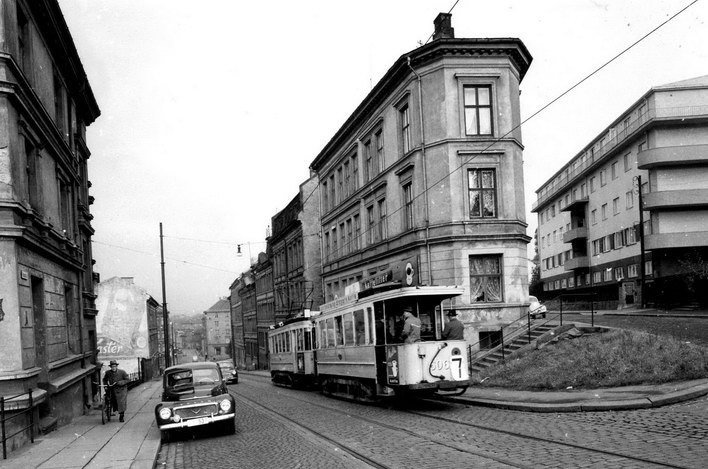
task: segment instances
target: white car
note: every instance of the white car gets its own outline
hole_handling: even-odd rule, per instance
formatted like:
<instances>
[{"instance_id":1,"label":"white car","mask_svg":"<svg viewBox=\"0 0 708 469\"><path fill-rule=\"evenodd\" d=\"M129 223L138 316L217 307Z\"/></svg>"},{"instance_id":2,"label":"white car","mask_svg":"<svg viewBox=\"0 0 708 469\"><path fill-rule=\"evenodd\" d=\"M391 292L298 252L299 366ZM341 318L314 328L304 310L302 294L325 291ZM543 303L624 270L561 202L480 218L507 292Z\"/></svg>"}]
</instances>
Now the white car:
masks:
<instances>
[{"instance_id":1,"label":"white car","mask_svg":"<svg viewBox=\"0 0 708 469\"><path fill-rule=\"evenodd\" d=\"M539 301L535 296L529 296L529 300L530 304L529 307L528 312L531 318L535 318L539 317L546 318L547 310L546 306L542 305Z\"/></svg>"}]
</instances>

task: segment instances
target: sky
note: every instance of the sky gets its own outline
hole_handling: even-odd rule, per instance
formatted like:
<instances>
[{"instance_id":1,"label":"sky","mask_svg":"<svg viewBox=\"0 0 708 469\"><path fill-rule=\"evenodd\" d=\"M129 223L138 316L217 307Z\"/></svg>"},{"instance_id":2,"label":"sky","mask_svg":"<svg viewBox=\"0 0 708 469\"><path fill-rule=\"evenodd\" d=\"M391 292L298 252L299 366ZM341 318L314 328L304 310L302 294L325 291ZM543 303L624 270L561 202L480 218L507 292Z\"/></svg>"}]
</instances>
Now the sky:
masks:
<instances>
[{"instance_id":1,"label":"sky","mask_svg":"<svg viewBox=\"0 0 708 469\"><path fill-rule=\"evenodd\" d=\"M91 186L95 269L104 281L114 276L130 277L162 303L159 224L163 224L167 308L174 314L201 313L228 294L229 285L265 247L265 236L272 217L296 195L300 185L309 175L309 164L397 58L429 40L436 14L451 10L456 37L518 37L525 43L534 59L521 85L521 118L526 119L694 0L626 0L610 2L587 0L496 0L492 2L441 0L315 0L255 2L218 0L58 0L103 115L87 129ZM528 234L532 237L538 221L530 211L537 189L609 124L653 86L708 74L708 0L699 1L522 126Z\"/></svg>"}]
</instances>

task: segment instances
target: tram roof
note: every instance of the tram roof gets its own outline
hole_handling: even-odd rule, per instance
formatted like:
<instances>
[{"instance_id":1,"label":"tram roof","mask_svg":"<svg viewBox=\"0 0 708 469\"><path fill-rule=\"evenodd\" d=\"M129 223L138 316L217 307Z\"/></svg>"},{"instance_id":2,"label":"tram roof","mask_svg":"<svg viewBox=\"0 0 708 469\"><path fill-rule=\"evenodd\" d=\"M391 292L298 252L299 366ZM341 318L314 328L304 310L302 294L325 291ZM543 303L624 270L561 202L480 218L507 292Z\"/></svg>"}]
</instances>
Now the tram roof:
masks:
<instances>
[{"instance_id":1,"label":"tram roof","mask_svg":"<svg viewBox=\"0 0 708 469\"><path fill-rule=\"evenodd\" d=\"M405 287L385 290L380 292L371 293L370 291L365 291L343 297L320 306L320 311L322 315L332 312L338 311L357 304L367 302L383 301L398 298L404 298L420 296L438 296L450 298L454 296L462 295L465 291L463 287L453 286L416 286L412 287Z\"/></svg>"}]
</instances>

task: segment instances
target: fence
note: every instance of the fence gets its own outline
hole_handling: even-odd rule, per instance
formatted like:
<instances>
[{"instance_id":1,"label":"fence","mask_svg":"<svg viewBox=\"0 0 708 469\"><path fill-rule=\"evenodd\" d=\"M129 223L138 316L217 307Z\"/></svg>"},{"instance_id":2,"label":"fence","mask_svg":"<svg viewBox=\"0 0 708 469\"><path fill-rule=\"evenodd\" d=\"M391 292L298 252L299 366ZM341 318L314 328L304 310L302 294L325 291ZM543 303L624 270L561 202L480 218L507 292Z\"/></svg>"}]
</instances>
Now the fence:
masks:
<instances>
[{"instance_id":1,"label":"fence","mask_svg":"<svg viewBox=\"0 0 708 469\"><path fill-rule=\"evenodd\" d=\"M19 409L19 399L26 394L24 393L8 397L0 396L0 430L2 434L2 441L3 459L7 459L7 441L11 438L29 429L30 431L30 439L33 444L34 440L34 419L32 389L28 390L28 403L27 408L19 411L8 417L6 413L6 402L9 401L17 400ZM8 435L6 433L6 422L23 415L29 413L29 425L21 428L13 433Z\"/></svg>"}]
</instances>

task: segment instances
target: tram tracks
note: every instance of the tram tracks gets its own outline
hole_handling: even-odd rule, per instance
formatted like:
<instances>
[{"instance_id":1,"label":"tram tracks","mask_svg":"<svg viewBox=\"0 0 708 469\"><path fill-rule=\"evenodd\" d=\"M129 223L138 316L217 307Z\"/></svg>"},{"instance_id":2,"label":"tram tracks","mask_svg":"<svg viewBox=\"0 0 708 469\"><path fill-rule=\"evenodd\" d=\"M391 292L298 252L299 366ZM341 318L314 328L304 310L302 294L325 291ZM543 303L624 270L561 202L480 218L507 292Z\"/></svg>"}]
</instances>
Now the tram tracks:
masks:
<instances>
[{"instance_id":1,"label":"tram tracks","mask_svg":"<svg viewBox=\"0 0 708 469\"><path fill-rule=\"evenodd\" d=\"M601 457L611 461L623 460L628 464L636 464L645 467L652 465L658 467L688 467L626 453L609 449L603 449L587 445L519 432L437 415L419 411L397 407L396 411L405 414L429 420L451 424L461 427L520 439L530 444L577 452L587 452L586 457ZM292 395L288 395L289 399L318 408L344 415L350 419L354 418L371 425L375 425L391 431L400 432L418 438L423 438L437 445L479 457L488 459L515 467L532 467L527 464L505 457L501 457L496 453L483 450L476 450L457 443L436 439L432 439L430 434L404 428L399 425L393 425L380 420L359 415L354 415L337 407L319 403ZM469 407L464 404L452 403L446 401L434 399L420 399L421 402L431 401L437 403L443 402L447 405ZM251 375L261 382L270 382L266 376ZM296 422L297 425L302 426L302 422ZM333 441L330 437L326 437L328 441ZM379 465L373 467L387 467ZM342 445L338 440L337 445ZM519 457L523 460L529 460Z\"/></svg>"}]
</instances>

